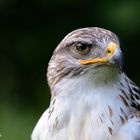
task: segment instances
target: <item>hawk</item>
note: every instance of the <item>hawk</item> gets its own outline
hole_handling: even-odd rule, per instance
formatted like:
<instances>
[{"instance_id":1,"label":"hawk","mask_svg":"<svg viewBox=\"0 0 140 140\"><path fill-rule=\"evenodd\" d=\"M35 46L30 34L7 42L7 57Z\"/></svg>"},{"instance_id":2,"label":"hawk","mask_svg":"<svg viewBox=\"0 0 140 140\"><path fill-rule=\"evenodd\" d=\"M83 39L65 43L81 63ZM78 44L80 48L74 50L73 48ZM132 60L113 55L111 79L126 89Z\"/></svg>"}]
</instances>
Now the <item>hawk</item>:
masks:
<instances>
[{"instance_id":1,"label":"hawk","mask_svg":"<svg viewBox=\"0 0 140 140\"><path fill-rule=\"evenodd\" d=\"M44 113L38 122L32 134L32 140L140 140L140 90L125 74L122 69L122 53L117 35L110 31L102 28L94 27L89 27L75 30L68 34L60 43L55 50L49 63L47 77L51 92L51 100L49 108Z\"/></svg>"}]
</instances>

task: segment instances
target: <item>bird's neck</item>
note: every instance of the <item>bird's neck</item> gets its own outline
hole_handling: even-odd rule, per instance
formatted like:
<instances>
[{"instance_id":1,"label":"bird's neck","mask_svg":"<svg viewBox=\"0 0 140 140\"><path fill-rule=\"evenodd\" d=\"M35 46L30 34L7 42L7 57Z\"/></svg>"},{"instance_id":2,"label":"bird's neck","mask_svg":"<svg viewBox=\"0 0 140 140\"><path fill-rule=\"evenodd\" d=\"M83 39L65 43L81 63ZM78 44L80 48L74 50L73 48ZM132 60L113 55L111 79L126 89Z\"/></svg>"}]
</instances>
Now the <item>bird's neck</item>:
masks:
<instances>
[{"instance_id":1,"label":"bird's neck","mask_svg":"<svg viewBox=\"0 0 140 140\"><path fill-rule=\"evenodd\" d=\"M105 72L100 75L97 74L93 76L88 73L86 76L86 74L81 76L75 77L68 79L62 79L65 80L59 83L57 91L59 91L59 94L54 97L52 101L53 109L57 110L56 114L54 115L59 116L61 116L60 124L66 124L64 125L60 125L60 127L65 128L60 130L69 130L73 137L76 133L80 132L83 138L86 131L90 130L94 131L96 127L97 132L97 135L101 136L99 132L101 132L103 137L102 139L107 139L106 130L104 128L112 126L112 129L114 126L114 129L119 130L120 126L128 119L125 119L129 113L129 110L127 106L125 106L123 101L119 98L119 93L121 96L121 91L118 90L119 85L122 77L120 74L111 73L105 76ZM89 135L92 140L93 136L91 132ZM75 138L79 140L79 136ZM123 110L123 114L122 115L121 110ZM96 135L94 136L95 138L93 139L96 139ZM77 127L72 127L75 126L75 123ZM94 126L94 128L90 127ZM122 118L119 117L122 116ZM55 106L54 104L55 101Z\"/></svg>"},{"instance_id":2,"label":"bird's neck","mask_svg":"<svg viewBox=\"0 0 140 140\"><path fill-rule=\"evenodd\" d=\"M97 69L97 71L90 71L86 73L73 77L69 78L65 78L61 80L61 81L56 84L54 90L53 89L52 94L58 95L61 96L72 96L72 95L76 96L78 93L78 96L82 96L82 94L92 93L96 91L96 90L105 89L110 90L111 88L109 87L115 87L119 83L121 76L118 70L119 69L114 69L112 68L108 69L104 68L106 69L101 68L103 69Z\"/></svg>"}]
</instances>

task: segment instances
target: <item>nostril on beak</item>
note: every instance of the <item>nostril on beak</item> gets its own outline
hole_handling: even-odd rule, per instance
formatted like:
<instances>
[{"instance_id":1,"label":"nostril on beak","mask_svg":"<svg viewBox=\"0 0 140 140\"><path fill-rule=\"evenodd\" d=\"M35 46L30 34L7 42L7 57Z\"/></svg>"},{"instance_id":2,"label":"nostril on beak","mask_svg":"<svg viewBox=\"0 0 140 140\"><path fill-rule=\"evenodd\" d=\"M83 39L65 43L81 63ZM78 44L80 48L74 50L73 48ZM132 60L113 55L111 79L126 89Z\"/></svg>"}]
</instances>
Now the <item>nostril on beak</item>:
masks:
<instances>
[{"instance_id":1,"label":"nostril on beak","mask_svg":"<svg viewBox=\"0 0 140 140\"><path fill-rule=\"evenodd\" d=\"M118 49L118 45L117 44L113 42L109 42L106 49L107 55L107 57L109 57L113 55L116 49L117 47Z\"/></svg>"},{"instance_id":2,"label":"nostril on beak","mask_svg":"<svg viewBox=\"0 0 140 140\"><path fill-rule=\"evenodd\" d=\"M107 48L107 57L109 57L113 55L115 48L110 46L110 47Z\"/></svg>"},{"instance_id":3,"label":"nostril on beak","mask_svg":"<svg viewBox=\"0 0 140 140\"><path fill-rule=\"evenodd\" d=\"M109 49L107 49L107 54L111 54L113 52Z\"/></svg>"}]
</instances>

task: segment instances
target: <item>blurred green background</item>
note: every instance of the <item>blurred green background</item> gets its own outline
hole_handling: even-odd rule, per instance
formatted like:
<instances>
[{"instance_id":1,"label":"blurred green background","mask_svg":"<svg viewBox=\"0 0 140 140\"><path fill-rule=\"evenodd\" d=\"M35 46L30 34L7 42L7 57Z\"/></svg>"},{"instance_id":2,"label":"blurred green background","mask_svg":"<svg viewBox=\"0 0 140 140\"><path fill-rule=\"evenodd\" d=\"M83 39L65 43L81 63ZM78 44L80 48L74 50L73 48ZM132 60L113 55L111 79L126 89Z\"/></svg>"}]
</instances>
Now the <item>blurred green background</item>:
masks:
<instances>
[{"instance_id":1,"label":"blurred green background","mask_svg":"<svg viewBox=\"0 0 140 140\"><path fill-rule=\"evenodd\" d=\"M116 1L112 0L100 1L88 0L84 1L80 0L70 0L72 1L59 0L55 1L51 0L0 0L0 140L30 140L30 135L37 121L43 112L49 105L50 95L46 79L46 71L48 62L54 49L64 36L71 31L78 28L90 26L96 26L106 28L111 30L119 36L124 53L124 70L133 81L140 85L140 62L139 55L140 47L139 43L140 37L140 0L120 0Z\"/></svg>"}]
</instances>

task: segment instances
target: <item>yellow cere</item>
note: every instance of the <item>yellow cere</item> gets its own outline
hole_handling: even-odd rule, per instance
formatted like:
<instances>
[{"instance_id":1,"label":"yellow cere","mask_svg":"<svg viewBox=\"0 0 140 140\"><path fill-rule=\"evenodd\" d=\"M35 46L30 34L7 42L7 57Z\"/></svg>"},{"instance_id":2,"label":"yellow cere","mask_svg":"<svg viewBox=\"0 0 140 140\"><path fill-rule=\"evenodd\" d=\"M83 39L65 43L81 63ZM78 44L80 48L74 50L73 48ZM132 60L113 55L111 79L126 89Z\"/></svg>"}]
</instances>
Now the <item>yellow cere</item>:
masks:
<instances>
[{"instance_id":1,"label":"yellow cere","mask_svg":"<svg viewBox=\"0 0 140 140\"><path fill-rule=\"evenodd\" d=\"M106 50L107 48L107 57L108 57L112 56L115 50L118 46L116 43L112 42L110 42L107 47Z\"/></svg>"}]
</instances>

